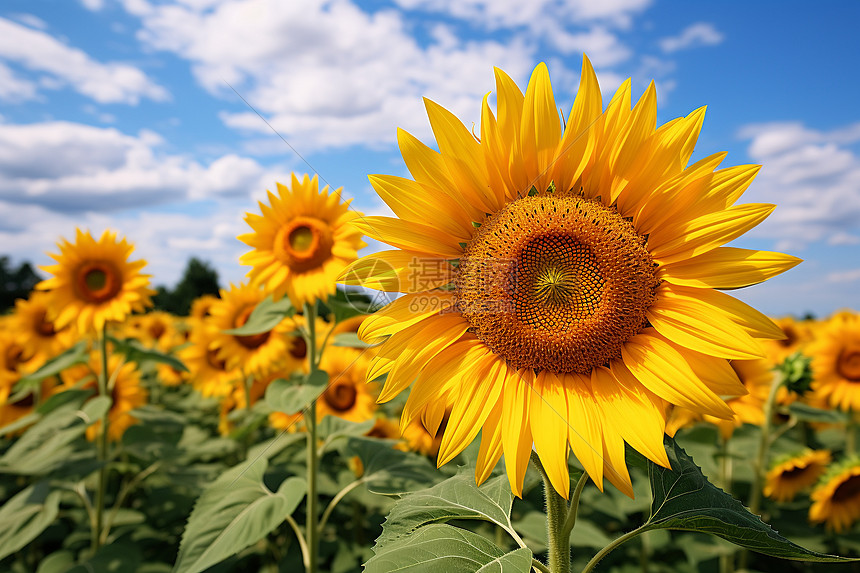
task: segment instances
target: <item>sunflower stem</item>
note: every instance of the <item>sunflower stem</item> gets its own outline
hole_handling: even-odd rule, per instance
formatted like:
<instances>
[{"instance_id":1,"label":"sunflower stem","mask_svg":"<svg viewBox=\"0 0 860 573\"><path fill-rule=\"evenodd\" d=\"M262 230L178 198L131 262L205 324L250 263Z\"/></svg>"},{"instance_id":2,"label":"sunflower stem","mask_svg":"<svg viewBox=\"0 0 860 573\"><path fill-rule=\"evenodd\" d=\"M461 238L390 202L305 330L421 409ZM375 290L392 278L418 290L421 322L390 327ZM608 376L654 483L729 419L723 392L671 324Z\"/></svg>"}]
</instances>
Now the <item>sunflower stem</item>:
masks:
<instances>
[{"instance_id":1,"label":"sunflower stem","mask_svg":"<svg viewBox=\"0 0 860 573\"><path fill-rule=\"evenodd\" d=\"M307 573L317 573L318 569L319 537L320 536L317 491L317 478L319 462L319 455L317 447L317 412L316 401L312 401L306 413L307 441L307 482L306 523L305 532L307 549L307 555L305 566ZM306 303L304 306L306 323L305 333L310 369L312 373L317 369L319 361L316 345L316 311L315 304Z\"/></svg>"},{"instance_id":2,"label":"sunflower stem","mask_svg":"<svg viewBox=\"0 0 860 573\"><path fill-rule=\"evenodd\" d=\"M731 495L732 483L731 471L732 471L730 454L729 449L729 439L722 435L719 435L719 450L720 456L719 471L720 485L725 492ZM720 573L732 573L734 570L734 553L721 554L719 559L720 565Z\"/></svg>"},{"instance_id":3,"label":"sunflower stem","mask_svg":"<svg viewBox=\"0 0 860 573\"><path fill-rule=\"evenodd\" d=\"M764 420L762 425L758 450L753 466L754 474L749 503L749 511L755 515L759 515L763 486L765 478L769 448L772 442L771 433L774 408L778 391L785 382L784 375L777 371L767 399L764 404L763 409ZM747 566L750 553L746 550L742 550L739 559L739 569L744 570Z\"/></svg>"},{"instance_id":4,"label":"sunflower stem","mask_svg":"<svg viewBox=\"0 0 860 573\"><path fill-rule=\"evenodd\" d=\"M531 461L539 471L543 479L547 515L548 565L550 573L571 573L571 560L569 536L570 530L565 531L565 525L568 517L569 509L567 502L554 488L536 452L532 450Z\"/></svg>"},{"instance_id":5,"label":"sunflower stem","mask_svg":"<svg viewBox=\"0 0 860 573\"><path fill-rule=\"evenodd\" d=\"M627 541L647 531L647 524L625 534L614 540L602 549L586 564L581 573L590 573L603 558L616 548Z\"/></svg>"},{"instance_id":6,"label":"sunflower stem","mask_svg":"<svg viewBox=\"0 0 860 573\"><path fill-rule=\"evenodd\" d=\"M94 555L102 545L101 532L103 527L107 476L108 423L109 407L102 416L96 438L97 446L97 458L101 465L99 472L95 506L94 510L95 516L95 523L91 533L91 548ZM105 323L99 334L99 344L101 356L101 372L98 378L99 396L110 396L108 389L108 366L107 343L107 323Z\"/></svg>"}]
</instances>

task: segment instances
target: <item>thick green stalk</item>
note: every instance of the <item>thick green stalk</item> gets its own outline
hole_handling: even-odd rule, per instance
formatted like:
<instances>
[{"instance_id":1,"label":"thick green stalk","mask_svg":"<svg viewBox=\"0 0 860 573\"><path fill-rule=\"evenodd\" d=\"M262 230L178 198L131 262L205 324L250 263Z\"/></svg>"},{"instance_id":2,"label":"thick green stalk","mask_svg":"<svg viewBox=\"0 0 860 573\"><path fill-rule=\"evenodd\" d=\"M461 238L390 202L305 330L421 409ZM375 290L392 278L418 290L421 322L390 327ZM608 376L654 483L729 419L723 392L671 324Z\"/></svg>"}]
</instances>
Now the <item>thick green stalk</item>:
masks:
<instances>
[{"instance_id":1,"label":"thick green stalk","mask_svg":"<svg viewBox=\"0 0 860 573\"><path fill-rule=\"evenodd\" d=\"M101 546L101 532L103 527L107 477L108 424L109 409L107 409L101 419L96 440L98 461L102 463L99 473L96 495L95 516L95 525L91 533L91 548L94 554ZM101 372L98 378L99 396L110 396L108 388L107 324L105 322L99 335L99 343L101 355Z\"/></svg>"},{"instance_id":2,"label":"thick green stalk","mask_svg":"<svg viewBox=\"0 0 860 573\"><path fill-rule=\"evenodd\" d=\"M754 474L749 503L749 511L755 515L759 515L762 493L767 467L769 449L772 441L771 437L772 421L776 399L779 388L783 386L785 380L782 374L777 371L767 399L763 407L764 421L762 425L757 455L753 465ZM746 569L749 555L749 551L743 550L740 555L739 568Z\"/></svg>"},{"instance_id":3,"label":"thick green stalk","mask_svg":"<svg viewBox=\"0 0 860 573\"><path fill-rule=\"evenodd\" d=\"M308 486L306 502L307 511L305 532L308 551L305 565L307 573L317 573L318 569L319 538L317 486L319 455L317 447L317 414L316 401L312 401L306 413L305 420L307 431L307 482ZM316 370L319 362L316 345L316 318L315 305L305 303L305 310L306 330L305 334L310 368L311 373Z\"/></svg>"},{"instance_id":4,"label":"thick green stalk","mask_svg":"<svg viewBox=\"0 0 860 573\"><path fill-rule=\"evenodd\" d=\"M730 454L729 449L729 440L720 435L719 439L720 445L720 461L719 466L720 476L720 485L726 493L731 494L732 482L731 471L732 471ZM734 553L728 553L720 556L720 573L732 573L734 570Z\"/></svg>"},{"instance_id":5,"label":"thick green stalk","mask_svg":"<svg viewBox=\"0 0 860 573\"><path fill-rule=\"evenodd\" d=\"M568 518L569 507L566 500L556 492L535 451L531 455L532 461L539 471L543 479L546 504L548 536L548 567L551 573L570 573L571 567L570 544L569 540L570 530L565 531L565 525Z\"/></svg>"}]
</instances>

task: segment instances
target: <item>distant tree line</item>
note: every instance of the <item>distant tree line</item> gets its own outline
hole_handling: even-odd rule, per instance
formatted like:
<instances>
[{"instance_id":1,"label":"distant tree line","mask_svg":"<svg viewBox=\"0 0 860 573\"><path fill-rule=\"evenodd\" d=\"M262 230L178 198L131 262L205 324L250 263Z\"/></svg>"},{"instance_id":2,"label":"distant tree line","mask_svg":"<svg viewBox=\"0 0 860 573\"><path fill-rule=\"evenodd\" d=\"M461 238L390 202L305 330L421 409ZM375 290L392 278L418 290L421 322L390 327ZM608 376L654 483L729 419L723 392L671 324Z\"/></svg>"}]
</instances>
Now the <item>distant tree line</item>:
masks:
<instances>
[{"instance_id":1,"label":"distant tree line","mask_svg":"<svg viewBox=\"0 0 860 573\"><path fill-rule=\"evenodd\" d=\"M189 261L180 280L174 288L170 289L163 285L156 287L156 293L153 297L154 309L171 312L176 315L187 315L194 299L205 294L218 295L220 286L217 271L208 263L192 257ZM15 266L8 256L0 256L0 313L5 313L13 309L16 299L26 299L36 284L44 278L36 273L32 265L25 261Z\"/></svg>"}]
</instances>

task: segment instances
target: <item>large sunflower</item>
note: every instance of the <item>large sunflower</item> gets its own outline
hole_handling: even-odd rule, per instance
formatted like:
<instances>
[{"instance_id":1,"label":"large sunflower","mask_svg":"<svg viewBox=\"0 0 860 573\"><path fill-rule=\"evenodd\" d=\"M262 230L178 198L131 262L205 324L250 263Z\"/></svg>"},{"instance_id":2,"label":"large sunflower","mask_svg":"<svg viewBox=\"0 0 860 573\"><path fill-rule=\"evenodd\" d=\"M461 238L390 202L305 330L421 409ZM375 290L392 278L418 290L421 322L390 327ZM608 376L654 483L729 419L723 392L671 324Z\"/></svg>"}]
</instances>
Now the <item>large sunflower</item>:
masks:
<instances>
[{"instance_id":1,"label":"large sunflower","mask_svg":"<svg viewBox=\"0 0 860 573\"><path fill-rule=\"evenodd\" d=\"M830 320L827 326L818 333L816 341L809 347L809 352L813 358L812 364L814 375L813 389L816 395L833 407L848 411L860 412L860 315L855 314L841 313Z\"/></svg>"},{"instance_id":2,"label":"large sunflower","mask_svg":"<svg viewBox=\"0 0 860 573\"><path fill-rule=\"evenodd\" d=\"M245 220L254 231L237 237L254 249L241 257L239 262L254 267L247 273L253 283L262 285L278 299L287 294L296 308L316 299L324 300L335 291L335 280L345 266L357 258L357 250L365 246L360 232L347 223L362 214L349 208L349 201L341 202L341 189L330 192L328 186L319 191L317 177L310 179L306 174L301 181L293 173L290 187L277 183L278 196L268 191L269 206L259 202L262 215L247 213Z\"/></svg>"},{"instance_id":3,"label":"large sunflower","mask_svg":"<svg viewBox=\"0 0 860 573\"><path fill-rule=\"evenodd\" d=\"M58 264L39 267L55 276L36 284L37 289L50 290L50 307L56 315L53 320L55 326L60 329L74 322L81 333L102 329L106 321L121 321L134 311L141 311L151 304L150 297L155 292L148 288L150 275L143 275L139 272L146 264L145 260L131 261L127 260L135 248L124 239L117 241L116 233L105 230L97 242L89 232L76 231L76 241L73 245L63 238L58 244L60 255L50 255Z\"/></svg>"},{"instance_id":4,"label":"large sunflower","mask_svg":"<svg viewBox=\"0 0 860 573\"><path fill-rule=\"evenodd\" d=\"M809 515L810 520L814 522L826 522L827 529L832 529L838 533L846 530L856 521L860 518L860 457L846 460L830 469L820 481L811 494L813 504L810 508Z\"/></svg>"},{"instance_id":5,"label":"large sunflower","mask_svg":"<svg viewBox=\"0 0 860 573\"><path fill-rule=\"evenodd\" d=\"M720 291L762 282L800 262L784 254L720 247L762 221L775 207L761 204L734 205L758 171L757 165L715 170L726 155L720 152L687 166L704 117L704 108L656 128L656 96L653 83L631 111L630 80L624 82L604 112L599 87L589 60L584 60L579 92L562 128L545 64L536 67L524 96L505 73L497 69L497 115L484 97L479 140L449 111L429 100L424 100L440 153L400 130L399 145L413 179L381 175L369 177L373 186L399 218L367 217L353 223L369 236L398 248L360 259L342 275L344 282L408 293L363 322L359 335L366 341L383 341L370 374L388 374L380 399L388 400L414 382L401 422L405 426L442 402L453 407L437 460L440 465L452 459L483 430L475 478L482 482L503 454L512 490L519 496L533 444L556 490L566 498L569 490L568 445L598 486L607 478L625 492L632 493L624 459L624 440L661 466L669 463L662 444L667 402L729 420L734 414L721 397L746 393L726 359L754 359L765 354L756 338L780 338L783 333L764 315Z\"/></svg>"}]
</instances>

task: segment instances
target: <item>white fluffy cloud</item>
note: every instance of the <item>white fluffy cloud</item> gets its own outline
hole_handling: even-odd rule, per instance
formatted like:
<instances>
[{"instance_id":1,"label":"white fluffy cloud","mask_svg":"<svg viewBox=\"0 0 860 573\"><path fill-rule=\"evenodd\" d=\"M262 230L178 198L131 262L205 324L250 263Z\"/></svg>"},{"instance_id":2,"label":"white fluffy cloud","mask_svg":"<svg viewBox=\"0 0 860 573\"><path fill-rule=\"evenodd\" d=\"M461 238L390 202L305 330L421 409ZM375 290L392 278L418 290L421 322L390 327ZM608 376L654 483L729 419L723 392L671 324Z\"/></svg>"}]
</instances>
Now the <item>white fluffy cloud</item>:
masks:
<instances>
[{"instance_id":1,"label":"white fluffy cloud","mask_svg":"<svg viewBox=\"0 0 860 573\"><path fill-rule=\"evenodd\" d=\"M269 128L230 91L227 81L286 138L302 150L354 145L372 145L393 142L397 125L423 136L430 135L420 96L425 95L440 102L463 118L478 120L480 99L493 85L492 66L497 65L519 79L525 78L532 65L533 47L515 38L508 42L484 41L462 41L441 25L427 31L429 43L421 43L403 13L390 8L368 13L349 0L320 0L313 2L283 2L279 0L191 1L168 5L151 5L141 0L126 3L126 8L141 18L140 40L154 49L171 51L190 61L196 78L206 89L236 103L235 110L221 114L227 126L254 133L270 133Z\"/></svg>"},{"instance_id":2,"label":"white fluffy cloud","mask_svg":"<svg viewBox=\"0 0 860 573\"><path fill-rule=\"evenodd\" d=\"M852 244L860 228L860 158L851 146L860 140L860 123L831 131L814 130L798 122L755 124L740 129L740 137L749 141L748 153L752 159L764 166L746 199L779 204L774 214L755 231L776 238L784 248L801 248L814 241L825 241L834 245Z\"/></svg>"},{"instance_id":3,"label":"white fluffy cloud","mask_svg":"<svg viewBox=\"0 0 860 573\"><path fill-rule=\"evenodd\" d=\"M231 154L225 155L206 165L182 155L172 155L160 152L163 140L152 131L143 131L136 135L125 134L116 129L95 127L76 123L57 121L23 125L0 124L0 199L9 203L38 205L57 212L116 211L133 207L146 207L168 202L225 197L248 197L252 191L265 187L273 178L272 174L252 159Z\"/></svg>"},{"instance_id":4,"label":"white fluffy cloud","mask_svg":"<svg viewBox=\"0 0 860 573\"><path fill-rule=\"evenodd\" d=\"M659 43L660 47L664 52L669 53L700 46L711 46L719 44L724 40L723 36L712 24L701 22L689 26L682 31L678 36L663 38Z\"/></svg>"},{"instance_id":5,"label":"white fluffy cloud","mask_svg":"<svg viewBox=\"0 0 860 573\"><path fill-rule=\"evenodd\" d=\"M0 18L0 62L12 62L37 74L44 74L38 83L44 87L58 88L68 85L80 93L100 103L114 103L137 104L141 98L156 100L165 100L169 98L168 92L137 68L128 64L116 62L97 62L81 50L67 45L43 31L25 26L4 18ZM34 96L35 84L13 77L11 81L16 82L17 88L10 90L4 83L4 69L8 76L9 68L3 65L0 74L0 98L11 99L24 96L28 99ZM10 91L12 97L6 98L3 94Z\"/></svg>"}]
</instances>

